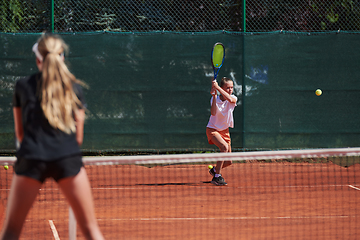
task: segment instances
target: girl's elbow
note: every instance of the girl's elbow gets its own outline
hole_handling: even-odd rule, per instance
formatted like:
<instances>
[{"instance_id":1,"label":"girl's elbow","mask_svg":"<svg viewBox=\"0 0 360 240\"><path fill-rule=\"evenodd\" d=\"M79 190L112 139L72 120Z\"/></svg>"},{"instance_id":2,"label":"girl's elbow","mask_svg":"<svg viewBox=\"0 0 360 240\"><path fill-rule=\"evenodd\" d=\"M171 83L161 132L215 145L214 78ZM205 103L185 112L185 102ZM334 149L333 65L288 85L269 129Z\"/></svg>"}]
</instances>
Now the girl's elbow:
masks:
<instances>
[{"instance_id":1,"label":"girl's elbow","mask_svg":"<svg viewBox=\"0 0 360 240\"><path fill-rule=\"evenodd\" d=\"M24 134L20 133L21 134L16 134L17 141L19 141L19 143L22 143L24 136Z\"/></svg>"},{"instance_id":2,"label":"girl's elbow","mask_svg":"<svg viewBox=\"0 0 360 240\"><path fill-rule=\"evenodd\" d=\"M76 142L77 142L79 146L81 146L83 142L83 136L79 134L77 134L76 137Z\"/></svg>"},{"instance_id":3,"label":"girl's elbow","mask_svg":"<svg viewBox=\"0 0 360 240\"><path fill-rule=\"evenodd\" d=\"M83 141L78 139L77 138L77 143L79 147L82 145Z\"/></svg>"},{"instance_id":4,"label":"girl's elbow","mask_svg":"<svg viewBox=\"0 0 360 240\"><path fill-rule=\"evenodd\" d=\"M236 99L232 98L231 97L229 102L234 104L238 101Z\"/></svg>"}]
</instances>

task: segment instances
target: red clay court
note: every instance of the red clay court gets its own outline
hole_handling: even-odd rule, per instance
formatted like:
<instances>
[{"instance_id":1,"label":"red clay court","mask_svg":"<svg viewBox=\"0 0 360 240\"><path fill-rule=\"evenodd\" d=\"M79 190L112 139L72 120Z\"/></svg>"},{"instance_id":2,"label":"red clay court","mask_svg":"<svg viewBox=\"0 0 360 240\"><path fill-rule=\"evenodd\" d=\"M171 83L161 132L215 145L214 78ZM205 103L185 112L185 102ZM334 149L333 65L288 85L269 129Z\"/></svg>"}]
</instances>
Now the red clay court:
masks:
<instances>
[{"instance_id":1,"label":"red clay court","mask_svg":"<svg viewBox=\"0 0 360 240\"><path fill-rule=\"evenodd\" d=\"M236 163L223 170L223 175L229 186L220 187L210 184L211 178L207 170L207 164L193 165L187 164L149 167L133 165L90 165L86 167L92 186L96 207L97 218L106 239L208 239L216 236L223 239L357 239L360 232L360 165L356 164L349 167L342 167L326 161L314 163L308 162L247 161L242 163ZM69 211L67 203L53 181L47 181L29 215L24 227L21 239L68 239ZM1 170L1 212L2 218L13 171L11 166L7 171ZM84 239L78 228L77 239Z\"/></svg>"}]
</instances>

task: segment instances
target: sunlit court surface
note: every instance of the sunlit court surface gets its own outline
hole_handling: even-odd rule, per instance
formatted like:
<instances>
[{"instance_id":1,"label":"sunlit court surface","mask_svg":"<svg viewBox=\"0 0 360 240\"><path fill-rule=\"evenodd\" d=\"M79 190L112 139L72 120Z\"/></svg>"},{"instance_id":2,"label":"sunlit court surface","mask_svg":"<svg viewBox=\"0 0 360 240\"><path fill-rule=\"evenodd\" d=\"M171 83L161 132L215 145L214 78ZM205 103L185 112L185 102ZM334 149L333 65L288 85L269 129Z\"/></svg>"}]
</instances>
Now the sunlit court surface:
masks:
<instances>
[{"instance_id":1,"label":"sunlit court surface","mask_svg":"<svg viewBox=\"0 0 360 240\"><path fill-rule=\"evenodd\" d=\"M4 224L16 156L25 160L60 160L71 162L75 150L84 155L83 162L90 181L97 222L87 204L93 201L83 194L67 194L75 209L71 209L55 180L46 179L24 223L20 239L41 240L84 240L84 220L75 221L73 210L81 215L80 206L85 206L93 235L104 235L105 239L149 240L282 240L360 240L360 43L360 0L349 1L219 0L150 0L66 0L48 1L2 0L0 9L0 229ZM61 122L45 109L66 113L65 132L76 131L76 143L83 142L79 150L76 144L57 148L58 139L53 138L63 129ZM54 72L57 80L64 80L62 72L67 69L86 85L81 89L70 85L68 79L56 85L46 83ZM55 51L49 44L39 44L44 33L52 33L59 36L70 48ZM68 193L85 180L82 170L77 181L69 181ZM232 160L233 164L219 171L220 166L208 168L223 160ZM21 84L28 76L35 81L31 88ZM38 157L21 156L24 148ZM62 104L63 95L75 101L70 104ZM52 140L36 141L49 132ZM43 132L42 124L57 123ZM78 169L65 165L70 170L77 171L82 162L77 156ZM50 58L59 64L59 68L47 63ZM25 137L32 141L20 140L23 126ZM11 226L20 225L19 214ZM31 141L40 148L26 147ZM77 200L82 200L83 205L74 205ZM46 96L60 101L47 101ZM66 92L50 94L62 89ZM16 232L12 227L5 232ZM20 199L28 200L30 194ZM33 123L40 126L29 127Z\"/></svg>"},{"instance_id":2,"label":"sunlit court surface","mask_svg":"<svg viewBox=\"0 0 360 240\"><path fill-rule=\"evenodd\" d=\"M351 149L337 149L342 152L310 152L306 150L298 151L270 151L263 154L259 152L250 153L216 154L177 154L171 155L107 157L85 157L84 161L92 186L97 218L106 239L208 239L216 236L216 229L222 229L221 239L356 239L359 234L360 205L360 171L359 158L352 153L347 155ZM69 207L55 182L48 180L40 191L39 195L27 218L20 239L69 239L69 232L75 221L69 215ZM223 170L223 175L227 182L228 186L216 186L210 183L212 177L208 172L208 164L213 164L221 155L237 160L233 165ZM10 166L8 170L2 169L0 185L1 189L1 221L3 221L6 201L14 168ZM84 239L78 228L74 235L78 239ZM339 154L344 156L330 158L328 154ZM303 155L288 155L300 152Z\"/></svg>"}]
</instances>

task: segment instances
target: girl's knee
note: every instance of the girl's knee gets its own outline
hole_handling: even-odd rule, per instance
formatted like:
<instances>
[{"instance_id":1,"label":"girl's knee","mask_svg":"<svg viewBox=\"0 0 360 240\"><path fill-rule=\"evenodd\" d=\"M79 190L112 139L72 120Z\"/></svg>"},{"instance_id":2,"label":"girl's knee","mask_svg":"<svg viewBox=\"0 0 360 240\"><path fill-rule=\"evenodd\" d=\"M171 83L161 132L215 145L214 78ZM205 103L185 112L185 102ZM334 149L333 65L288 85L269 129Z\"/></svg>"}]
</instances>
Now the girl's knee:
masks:
<instances>
[{"instance_id":1,"label":"girl's knee","mask_svg":"<svg viewBox=\"0 0 360 240\"><path fill-rule=\"evenodd\" d=\"M222 152L229 152L229 148L230 149L228 145L221 145L220 150Z\"/></svg>"}]
</instances>

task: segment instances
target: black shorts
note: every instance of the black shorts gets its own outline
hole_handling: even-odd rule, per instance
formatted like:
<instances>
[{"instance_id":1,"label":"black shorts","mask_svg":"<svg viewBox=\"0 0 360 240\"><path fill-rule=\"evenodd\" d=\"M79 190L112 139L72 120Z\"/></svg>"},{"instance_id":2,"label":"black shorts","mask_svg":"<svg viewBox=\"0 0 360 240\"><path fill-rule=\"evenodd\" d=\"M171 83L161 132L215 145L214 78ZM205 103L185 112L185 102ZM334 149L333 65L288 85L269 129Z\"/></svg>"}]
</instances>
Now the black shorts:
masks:
<instances>
[{"instance_id":1,"label":"black shorts","mask_svg":"<svg viewBox=\"0 0 360 240\"><path fill-rule=\"evenodd\" d=\"M80 170L83 165L82 158L81 154L79 155L74 155L51 161L37 160L31 160L20 158L19 157L15 163L14 168L16 174L29 177L39 181L43 183L46 178L53 178L57 182L62 179L68 177L74 176L78 174Z\"/></svg>"}]
</instances>

